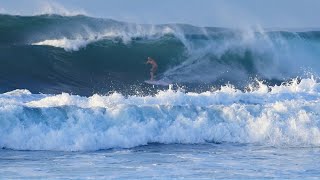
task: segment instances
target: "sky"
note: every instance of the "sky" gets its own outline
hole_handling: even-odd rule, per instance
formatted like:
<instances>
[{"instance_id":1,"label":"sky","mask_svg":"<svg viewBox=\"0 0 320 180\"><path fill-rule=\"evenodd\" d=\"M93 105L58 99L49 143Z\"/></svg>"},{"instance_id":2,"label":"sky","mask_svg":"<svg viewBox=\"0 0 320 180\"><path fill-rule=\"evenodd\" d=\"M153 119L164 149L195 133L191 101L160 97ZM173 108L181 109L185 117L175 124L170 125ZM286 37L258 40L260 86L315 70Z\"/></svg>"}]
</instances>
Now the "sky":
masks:
<instances>
[{"instance_id":1,"label":"sky","mask_svg":"<svg viewBox=\"0 0 320 180\"><path fill-rule=\"evenodd\" d=\"M266 28L320 28L320 0L157 0L65 0L0 0L0 13L24 15L34 15L48 13L67 15L84 14L89 16L105 18L110 18L123 21L139 23L159 24L168 23L185 23L200 26L231 27L252 26L258 26Z\"/></svg>"}]
</instances>

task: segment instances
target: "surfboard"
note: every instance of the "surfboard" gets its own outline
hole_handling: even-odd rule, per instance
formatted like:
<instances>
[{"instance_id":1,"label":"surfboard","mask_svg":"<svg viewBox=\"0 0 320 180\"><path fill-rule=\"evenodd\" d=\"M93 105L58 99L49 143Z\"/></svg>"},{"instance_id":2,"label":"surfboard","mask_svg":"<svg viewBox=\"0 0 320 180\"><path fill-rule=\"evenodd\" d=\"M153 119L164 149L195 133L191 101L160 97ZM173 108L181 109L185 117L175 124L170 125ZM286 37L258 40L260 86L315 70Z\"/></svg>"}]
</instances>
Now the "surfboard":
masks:
<instances>
[{"instance_id":1,"label":"surfboard","mask_svg":"<svg viewBox=\"0 0 320 180\"><path fill-rule=\"evenodd\" d=\"M169 86L171 84L161 80L145 80L144 82L148 84L155 85L165 86Z\"/></svg>"}]
</instances>

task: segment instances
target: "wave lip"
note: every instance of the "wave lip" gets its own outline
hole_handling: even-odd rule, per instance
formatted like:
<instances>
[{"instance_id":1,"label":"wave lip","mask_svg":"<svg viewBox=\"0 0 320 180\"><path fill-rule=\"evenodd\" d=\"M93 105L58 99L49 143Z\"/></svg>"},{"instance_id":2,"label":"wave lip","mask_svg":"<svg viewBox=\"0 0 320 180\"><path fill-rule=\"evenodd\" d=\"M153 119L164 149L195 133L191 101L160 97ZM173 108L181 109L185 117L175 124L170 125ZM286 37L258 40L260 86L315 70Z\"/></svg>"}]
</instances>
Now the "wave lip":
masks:
<instances>
[{"instance_id":1,"label":"wave lip","mask_svg":"<svg viewBox=\"0 0 320 180\"><path fill-rule=\"evenodd\" d=\"M139 25L131 25L128 27L119 27L116 29L111 28L107 28L100 32L89 32L82 36L74 38L70 38L64 37L57 39L48 39L37 42L30 43L32 45L45 46L50 46L55 47L62 48L67 51L78 51L82 48L85 48L87 45L98 41L109 40L117 42L118 41L122 42L125 44L129 44L132 40L139 39L159 39L166 35L172 34L173 30L170 27L166 26L158 28L152 26L148 27L148 26L144 27Z\"/></svg>"},{"instance_id":2,"label":"wave lip","mask_svg":"<svg viewBox=\"0 0 320 180\"><path fill-rule=\"evenodd\" d=\"M17 91L0 95L0 147L21 150L48 150L71 151L84 151L115 148L128 148L151 143L189 143L193 144L202 143L244 143L283 147L316 147L320 145L320 129L318 121L319 116L316 112L320 110L319 101L319 84L313 79L302 79L300 83L296 81L286 85L276 86L269 86L261 84L247 92L240 91L231 86L226 86L216 91L200 93L187 93L171 90L161 91L154 96L126 96L116 93L105 96L96 95L89 97L84 97L65 93L58 95L31 94L27 91Z\"/></svg>"},{"instance_id":3,"label":"wave lip","mask_svg":"<svg viewBox=\"0 0 320 180\"><path fill-rule=\"evenodd\" d=\"M77 51L81 48L85 47L88 44L92 42L92 40L82 40L80 39L70 40L66 38L62 38L64 39L45 40L40 42L34 43L31 44L34 45L42 46L43 45L56 47L60 48L64 48L67 51Z\"/></svg>"}]
</instances>

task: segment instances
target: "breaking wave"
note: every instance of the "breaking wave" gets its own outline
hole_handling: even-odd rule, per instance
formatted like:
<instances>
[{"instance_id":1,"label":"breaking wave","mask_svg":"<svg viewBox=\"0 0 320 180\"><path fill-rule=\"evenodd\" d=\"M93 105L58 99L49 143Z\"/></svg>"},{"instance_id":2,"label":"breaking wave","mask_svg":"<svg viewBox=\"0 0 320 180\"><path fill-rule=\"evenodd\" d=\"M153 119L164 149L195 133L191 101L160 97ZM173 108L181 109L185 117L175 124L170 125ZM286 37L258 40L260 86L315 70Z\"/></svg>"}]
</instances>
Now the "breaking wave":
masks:
<instances>
[{"instance_id":1,"label":"breaking wave","mask_svg":"<svg viewBox=\"0 0 320 180\"><path fill-rule=\"evenodd\" d=\"M114 93L106 96L96 95L85 97L64 93L56 95L33 94L26 90L17 90L0 95L0 147L21 150L51 150L74 151L84 151L115 148L127 148L154 143L183 143L187 144L208 143L245 143L284 147L316 147L320 146L319 101L320 85L313 79L294 80L289 83L278 86L268 86L258 81L256 85L251 85L245 93L231 86L222 86L219 90L209 91L201 93L187 93L170 89L159 92L153 96L130 96L126 97L118 93Z\"/></svg>"},{"instance_id":2,"label":"breaking wave","mask_svg":"<svg viewBox=\"0 0 320 180\"><path fill-rule=\"evenodd\" d=\"M299 77L305 78L312 74L317 77L319 73L320 39L320 31L305 31L301 32L258 29L233 29L206 27L197 27L189 25L179 24L148 25L120 22L108 19L93 18L84 16L62 16L56 15L22 16L0 15L1 24L0 47L0 59L2 63L0 70L1 92L19 89L27 89L32 92L53 93L67 92L82 95L91 95L95 93L106 93L112 91L124 92L129 89L131 94L145 87L144 80L149 78L149 68L145 64L146 57L150 56L157 60L159 66L158 79L183 86L194 87L202 87L201 91L205 91L209 88L230 83L240 89L244 87L256 78L275 84L289 81L294 78Z\"/></svg>"}]
</instances>

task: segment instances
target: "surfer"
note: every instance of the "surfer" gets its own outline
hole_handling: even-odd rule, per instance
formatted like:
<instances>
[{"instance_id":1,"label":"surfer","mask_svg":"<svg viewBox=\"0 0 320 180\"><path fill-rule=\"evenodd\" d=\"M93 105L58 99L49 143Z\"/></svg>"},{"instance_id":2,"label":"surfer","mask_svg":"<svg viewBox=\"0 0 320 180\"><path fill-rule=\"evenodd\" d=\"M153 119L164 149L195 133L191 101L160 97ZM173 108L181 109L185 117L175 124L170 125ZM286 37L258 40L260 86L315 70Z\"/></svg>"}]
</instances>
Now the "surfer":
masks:
<instances>
[{"instance_id":1,"label":"surfer","mask_svg":"<svg viewBox=\"0 0 320 180\"><path fill-rule=\"evenodd\" d=\"M150 76L151 76L150 80L153 81L154 80L154 76L158 68L158 66L155 60L149 57L148 58L148 59L146 63L147 64L151 64L152 66L152 68L150 70Z\"/></svg>"}]
</instances>

